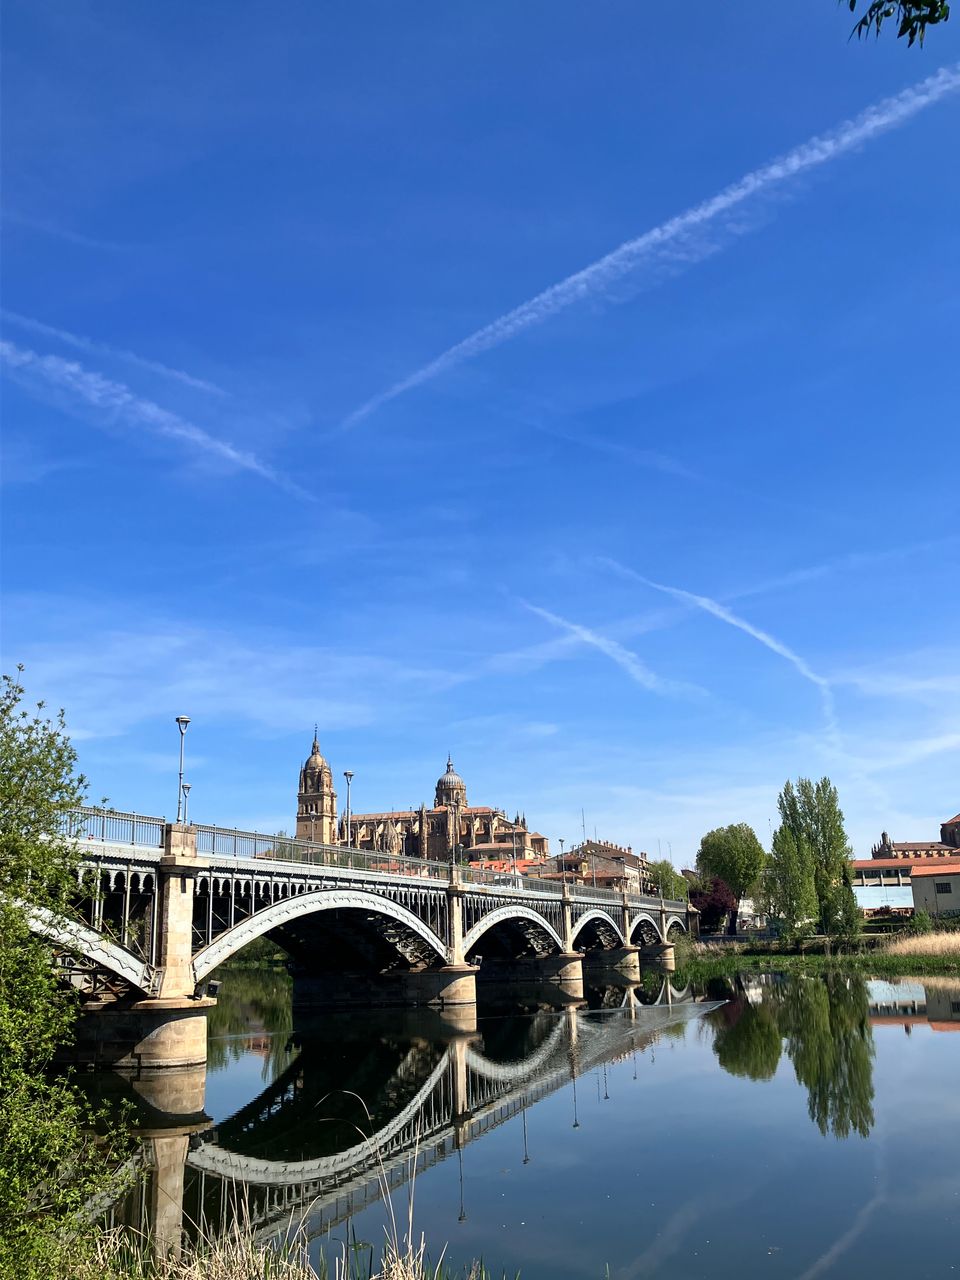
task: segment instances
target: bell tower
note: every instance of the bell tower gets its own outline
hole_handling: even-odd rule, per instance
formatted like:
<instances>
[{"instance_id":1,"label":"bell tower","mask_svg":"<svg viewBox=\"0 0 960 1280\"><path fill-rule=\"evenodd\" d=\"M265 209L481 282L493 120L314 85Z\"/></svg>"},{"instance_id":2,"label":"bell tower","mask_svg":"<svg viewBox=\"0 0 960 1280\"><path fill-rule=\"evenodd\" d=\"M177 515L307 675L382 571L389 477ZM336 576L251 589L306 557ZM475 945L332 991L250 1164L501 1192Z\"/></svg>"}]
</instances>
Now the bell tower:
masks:
<instances>
[{"instance_id":1,"label":"bell tower","mask_svg":"<svg viewBox=\"0 0 960 1280\"><path fill-rule=\"evenodd\" d=\"M337 844L337 819L336 794L333 787L332 772L327 762L320 752L316 728L311 753L300 771L296 828L296 837L328 844Z\"/></svg>"}]
</instances>

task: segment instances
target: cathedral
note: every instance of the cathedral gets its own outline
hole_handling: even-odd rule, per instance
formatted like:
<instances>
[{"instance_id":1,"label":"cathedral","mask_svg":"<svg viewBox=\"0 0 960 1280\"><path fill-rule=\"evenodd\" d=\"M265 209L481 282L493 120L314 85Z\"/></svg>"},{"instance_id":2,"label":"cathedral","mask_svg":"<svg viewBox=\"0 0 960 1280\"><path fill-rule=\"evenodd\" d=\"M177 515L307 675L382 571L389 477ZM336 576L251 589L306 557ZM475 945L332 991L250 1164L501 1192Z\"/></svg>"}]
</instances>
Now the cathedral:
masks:
<instances>
[{"instance_id":1,"label":"cathedral","mask_svg":"<svg viewBox=\"0 0 960 1280\"><path fill-rule=\"evenodd\" d=\"M448 756L446 769L436 783L434 806L410 810L352 814L339 819L331 768L322 755L315 735L310 755L300 771L296 837L328 844L348 844L352 847L424 859L449 860L452 856L471 861L494 859L539 859L548 855L548 838L528 829L525 816L518 813L511 821L502 809L468 804L466 785Z\"/></svg>"}]
</instances>

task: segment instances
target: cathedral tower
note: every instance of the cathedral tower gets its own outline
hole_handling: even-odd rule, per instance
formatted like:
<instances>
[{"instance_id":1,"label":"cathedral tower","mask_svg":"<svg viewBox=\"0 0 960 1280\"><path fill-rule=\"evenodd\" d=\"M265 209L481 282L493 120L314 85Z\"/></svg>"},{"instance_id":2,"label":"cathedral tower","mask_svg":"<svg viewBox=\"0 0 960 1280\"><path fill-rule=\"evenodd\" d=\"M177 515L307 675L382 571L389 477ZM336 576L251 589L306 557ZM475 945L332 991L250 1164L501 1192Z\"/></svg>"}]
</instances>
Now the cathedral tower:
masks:
<instances>
[{"instance_id":1,"label":"cathedral tower","mask_svg":"<svg viewBox=\"0 0 960 1280\"><path fill-rule=\"evenodd\" d=\"M311 753L300 772L296 833L297 837L334 845L337 841L337 819L336 796L333 786L331 769L321 754L315 729Z\"/></svg>"}]
</instances>

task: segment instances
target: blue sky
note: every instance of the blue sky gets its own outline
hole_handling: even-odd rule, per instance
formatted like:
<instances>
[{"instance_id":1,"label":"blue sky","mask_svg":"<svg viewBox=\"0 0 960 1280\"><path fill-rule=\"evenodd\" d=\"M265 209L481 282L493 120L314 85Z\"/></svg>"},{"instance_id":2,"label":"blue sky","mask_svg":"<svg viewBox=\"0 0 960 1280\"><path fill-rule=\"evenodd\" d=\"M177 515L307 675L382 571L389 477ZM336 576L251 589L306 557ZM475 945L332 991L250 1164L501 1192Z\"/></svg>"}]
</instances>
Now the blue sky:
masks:
<instances>
[{"instance_id":1,"label":"blue sky","mask_svg":"<svg viewBox=\"0 0 960 1280\"><path fill-rule=\"evenodd\" d=\"M22 660L30 693L64 705L93 792L119 807L171 814L176 805L176 713L189 713L188 768L195 819L269 830L292 827L297 773L315 724L336 775L353 768L355 809L419 804L452 752L473 801L520 809L554 840L588 830L688 864L706 828L747 819L764 839L785 778L828 773L838 785L856 851L865 855L881 831L921 839L960 808L960 653L953 619L960 552L956 505L960 19L931 33L923 50L893 40L849 44L850 14L827 0L693 4L662 26L641 3L283 5L30 3L5 10L3 513L4 668Z\"/></svg>"}]
</instances>

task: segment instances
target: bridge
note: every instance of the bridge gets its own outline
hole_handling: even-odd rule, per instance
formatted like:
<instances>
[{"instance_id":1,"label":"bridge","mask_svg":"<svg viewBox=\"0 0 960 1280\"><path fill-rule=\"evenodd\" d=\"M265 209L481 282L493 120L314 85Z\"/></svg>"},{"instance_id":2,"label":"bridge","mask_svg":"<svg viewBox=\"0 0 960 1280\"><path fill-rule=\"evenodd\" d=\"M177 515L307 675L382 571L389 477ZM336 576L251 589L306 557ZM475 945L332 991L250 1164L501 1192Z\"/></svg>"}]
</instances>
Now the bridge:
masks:
<instances>
[{"instance_id":1,"label":"bridge","mask_svg":"<svg viewBox=\"0 0 960 1280\"><path fill-rule=\"evenodd\" d=\"M72 919L28 908L34 930L52 942L90 1010L137 1013L140 1067L155 1049L157 1062L179 1065L201 1060L201 1028L189 1022L204 1006L204 984L214 970L257 938L268 937L288 954L295 979L295 1000L325 1005L364 1000L385 1004L468 1006L476 1001L476 979L553 981L582 996L583 962L616 968L629 977L638 977L640 952L669 959L676 935L696 929L696 914L683 902L570 883L486 872L463 866L213 826L168 823L162 818L88 808L72 813L69 832L81 852ZM100 1042L96 1056L99 1062L111 1055Z\"/></svg>"},{"instance_id":2,"label":"bridge","mask_svg":"<svg viewBox=\"0 0 960 1280\"><path fill-rule=\"evenodd\" d=\"M545 1011L523 1022L518 1034L506 1040L472 1031L443 1039L424 1036L418 1026L374 1046L361 1028L351 1032L348 1019L335 1017L321 1041L301 1038L289 1064L257 1097L215 1126L167 1114L165 1129L155 1111L138 1158L146 1169L134 1197L114 1214L168 1249L178 1246L184 1222L194 1230L221 1227L238 1210L261 1236L285 1235L303 1226L309 1239L323 1235L445 1159L459 1158L470 1143L519 1116L526 1141L526 1112L544 1098L571 1083L571 1122L577 1127L577 1082L617 1062L637 1064L636 1056L717 1004L696 1002L688 989L676 990L666 978L654 1005L642 1004L631 987L619 990L620 1007L591 1010L568 1008L561 1014ZM354 1040L347 1093L329 1066L324 1044ZM169 1094L169 1075L157 1083L153 1101L163 1107Z\"/></svg>"}]
</instances>

